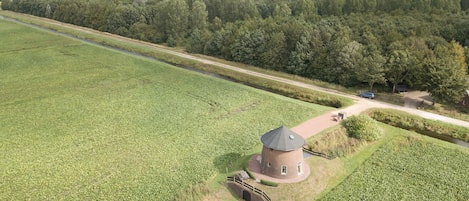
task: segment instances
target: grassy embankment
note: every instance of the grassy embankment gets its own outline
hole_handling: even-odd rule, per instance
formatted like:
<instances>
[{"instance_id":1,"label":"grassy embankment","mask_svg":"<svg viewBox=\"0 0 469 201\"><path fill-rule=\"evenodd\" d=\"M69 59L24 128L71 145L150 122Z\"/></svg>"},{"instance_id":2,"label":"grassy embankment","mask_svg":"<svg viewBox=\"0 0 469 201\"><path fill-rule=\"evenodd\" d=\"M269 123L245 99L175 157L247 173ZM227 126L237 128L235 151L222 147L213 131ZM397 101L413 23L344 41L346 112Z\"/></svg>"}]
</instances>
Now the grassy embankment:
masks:
<instances>
[{"instance_id":1,"label":"grassy embankment","mask_svg":"<svg viewBox=\"0 0 469 201\"><path fill-rule=\"evenodd\" d=\"M0 19L2 49L0 53L0 153L0 178L0 200L57 200L61 199L82 200L172 200L178 195L192 197L192 189L202 193L218 187L213 180L226 172L239 169L238 160L260 150L259 136L269 129L280 125L293 126L309 118L332 109L287 98L150 60L120 53L51 34Z\"/></svg>"},{"instance_id":2,"label":"grassy embankment","mask_svg":"<svg viewBox=\"0 0 469 201\"><path fill-rule=\"evenodd\" d=\"M148 47L148 45L153 46L158 45L140 42L140 44L131 43L114 38L108 36L104 36L93 33L84 32L49 23L42 18L6 11L1 11L0 15L20 20L24 22L33 24L67 34L99 43L152 57L157 58L171 64L189 67L217 74L236 81L277 93L290 97L317 104L326 105L332 107L344 107L352 104L352 100L340 96L336 96L321 92L311 90L250 75L231 70L214 65L202 63L191 59L187 59ZM292 75L258 68L251 66L243 65L238 63L230 62L206 56L198 55L203 58L231 65L250 70L294 80L315 85L322 86L332 89L337 89L343 91L347 90L340 86L318 81L307 79ZM158 46L160 48L169 49L173 51L181 51L163 46Z\"/></svg>"}]
</instances>

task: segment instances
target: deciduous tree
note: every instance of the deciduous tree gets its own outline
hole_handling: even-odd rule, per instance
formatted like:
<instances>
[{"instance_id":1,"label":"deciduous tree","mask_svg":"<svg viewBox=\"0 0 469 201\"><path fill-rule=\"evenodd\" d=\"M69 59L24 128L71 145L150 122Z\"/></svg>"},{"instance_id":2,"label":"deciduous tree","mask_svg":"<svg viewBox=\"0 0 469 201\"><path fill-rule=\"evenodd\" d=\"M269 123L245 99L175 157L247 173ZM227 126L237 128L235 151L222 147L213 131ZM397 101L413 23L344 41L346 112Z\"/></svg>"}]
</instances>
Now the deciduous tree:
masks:
<instances>
[{"instance_id":1,"label":"deciduous tree","mask_svg":"<svg viewBox=\"0 0 469 201\"><path fill-rule=\"evenodd\" d=\"M189 26L191 30L195 30L196 29L200 30L204 30L207 28L208 20L208 12L207 12L205 3L201 0L197 0L193 2L192 7L190 13L190 20Z\"/></svg>"},{"instance_id":2,"label":"deciduous tree","mask_svg":"<svg viewBox=\"0 0 469 201\"><path fill-rule=\"evenodd\" d=\"M260 48L265 47L264 45L266 41L265 34L262 30L257 30L251 31L245 31L239 34L239 35L232 47L233 59L235 61L244 63L257 66L260 66L260 61L261 53L265 51Z\"/></svg>"},{"instance_id":3,"label":"deciduous tree","mask_svg":"<svg viewBox=\"0 0 469 201\"><path fill-rule=\"evenodd\" d=\"M354 80L356 80L356 76L357 69L361 67L361 63L363 59L363 45L355 41L353 41L348 43L345 47L343 47L339 54L337 58L337 62L338 66L342 69L342 71L338 77L338 83L345 86L351 85Z\"/></svg>"},{"instance_id":4,"label":"deciduous tree","mask_svg":"<svg viewBox=\"0 0 469 201\"><path fill-rule=\"evenodd\" d=\"M286 38L282 31L277 33L275 33L269 34L264 45L264 49L265 51L261 53L261 62L264 67L269 69L280 70L284 70L284 69L287 64L288 53L286 45Z\"/></svg>"},{"instance_id":5,"label":"deciduous tree","mask_svg":"<svg viewBox=\"0 0 469 201\"><path fill-rule=\"evenodd\" d=\"M392 92L395 93L396 88L397 84L404 82L411 75L412 71L417 70L416 66L418 65L417 59L415 56L411 55L409 51L405 50L392 50L387 59L386 66L386 79L392 83Z\"/></svg>"},{"instance_id":6,"label":"deciduous tree","mask_svg":"<svg viewBox=\"0 0 469 201\"><path fill-rule=\"evenodd\" d=\"M385 73L385 69L384 65L386 60L380 53L379 51L373 48L365 47L363 54L363 59L360 67L356 70L358 80L364 82L368 83L370 91L373 91L373 86L377 83L382 84L386 83Z\"/></svg>"},{"instance_id":7,"label":"deciduous tree","mask_svg":"<svg viewBox=\"0 0 469 201\"><path fill-rule=\"evenodd\" d=\"M435 56L428 59L425 63L426 77L425 88L431 95L433 99L433 103L438 102L444 102L455 103L460 101L464 94L464 92L467 88L467 84L465 78L467 71L466 67L462 67L463 61L459 61L460 57L460 48L458 44L441 45L439 44L435 47L434 52Z\"/></svg>"},{"instance_id":8,"label":"deciduous tree","mask_svg":"<svg viewBox=\"0 0 469 201\"><path fill-rule=\"evenodd\" d=\"M158 24L161 29L164 30L165 35L169 38L170 36L176 41L185 37L188 29L189 9L188 5L185 0L165 0L160 3L159 12L160 15Z\"/></svg>"}]
</instances>

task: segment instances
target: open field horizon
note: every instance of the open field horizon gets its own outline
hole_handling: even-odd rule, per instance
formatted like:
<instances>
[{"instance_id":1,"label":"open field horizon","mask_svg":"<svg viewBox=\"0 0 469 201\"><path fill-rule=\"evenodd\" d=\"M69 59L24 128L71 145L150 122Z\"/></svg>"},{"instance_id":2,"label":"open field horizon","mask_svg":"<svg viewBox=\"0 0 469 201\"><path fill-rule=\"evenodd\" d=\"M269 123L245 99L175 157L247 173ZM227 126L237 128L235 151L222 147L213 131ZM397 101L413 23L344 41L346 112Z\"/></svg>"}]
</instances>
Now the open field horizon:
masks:
<instances>
[{"instance_id":1,"label":"open field horizon","mask_svg":"<svg viewBox=\"0 0 469 201\"><path fill-rule=\"evenodd\" d=\"M331 109L287 98L238 84L189 71L140 57L132 56L1 20L0 55L0 136L1 166L0 199L5 200L81 199L90 200L146 199L171 200L180 192L192 185L203 183L218 174L224 173L231 161L260 147L259 137L265 132L280 125L292 126Z\"/></svg>"}]
</instances>

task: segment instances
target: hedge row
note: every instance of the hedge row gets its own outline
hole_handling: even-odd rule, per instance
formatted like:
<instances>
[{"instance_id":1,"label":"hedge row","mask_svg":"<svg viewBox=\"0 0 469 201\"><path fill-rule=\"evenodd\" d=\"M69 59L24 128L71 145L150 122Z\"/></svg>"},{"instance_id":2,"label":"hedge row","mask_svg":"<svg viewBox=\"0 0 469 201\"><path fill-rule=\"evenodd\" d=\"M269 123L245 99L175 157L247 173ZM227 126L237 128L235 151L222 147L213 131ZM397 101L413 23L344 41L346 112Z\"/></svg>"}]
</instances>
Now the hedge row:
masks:
<instances>
[{"instance_id":1,"label":"hedge row","mask_svg":"<svg viewBox=\"0 0 469 201\"><path fill-rule=\"evenodd\" d=\"M249 169L250 168L246 167L244 169L249 176L251 178L255 180L256 179L254 175Z\"/></svg>"},{"instance_id":2,"label":"hedge row","mask_svg":"<svg viewBox=\"0 0 469 201\"><path fill-rule=\"evenodd\" d=\"M278 187L278 183L266 180L260 180L261 184L274 187Z\"/></svg>"},{"instance_id":3,"label":"hedge row","mask_svg":"<svg viewBox=\"0 0 469 201\"><path fill-rule=\"evenodd\" d=\"M450 124L438 121L426 119L421 117L404 112L399 111L390 109L374 109L368 111L367 114L372 118L378 121L397 127L408 130L414 131L418 133L429 135L445 135L468 142L469 142L469 128L464 127Z\"/></svg>"},{"instance_id":4,"label":"hedge row","mask_svg":"<svg viewBox=\"0 0 469 201\"><path fill-rule=\"evenodd\" d=\"M347 106L352 104L351 100L347 98L326 93L309 89L287 84L282 83L278 81L270 80L249 75L245 74L232 73L226 72L214 72L216 73L238 82L240 82L246 85L275 93L295 99L307 102L321 105L330 107L339 108Z\"/></svg>"}]
</instances>

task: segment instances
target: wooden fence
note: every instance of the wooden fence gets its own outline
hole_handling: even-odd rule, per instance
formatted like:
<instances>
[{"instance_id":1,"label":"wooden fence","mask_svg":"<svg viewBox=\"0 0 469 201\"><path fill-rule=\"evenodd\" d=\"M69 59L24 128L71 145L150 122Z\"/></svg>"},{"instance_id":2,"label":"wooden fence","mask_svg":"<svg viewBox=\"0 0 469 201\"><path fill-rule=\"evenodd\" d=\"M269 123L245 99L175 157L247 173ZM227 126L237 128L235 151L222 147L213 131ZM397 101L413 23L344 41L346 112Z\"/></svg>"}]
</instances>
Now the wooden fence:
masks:
<instances>
[{"instance_id":1,"label":"wooden fence","mask_svg":"<svg viewBox=\"0 0 469 201\"><path fill-rule=\"evenodd\" d=\"M261 196L262 196L265 201L271 201L271 200L267 194L261 190L251 185L236 177L227 177L227 181L229 181L237 183L248 189L253 192Z\"/></svg>"},{"instance_id":2,"label":"wooden fence","mask_svg":"<svg viewBox=\"0 0 469 201\"><path fill-rule=\"evenodd\" d=\"M326 154L322 153L309 150L305 148L303 148L303 151L309 153L309 154L325 158L329 160L333 160L332 159L336 158L336 156L330 156Z\"/></svg>"}]
</instances>

